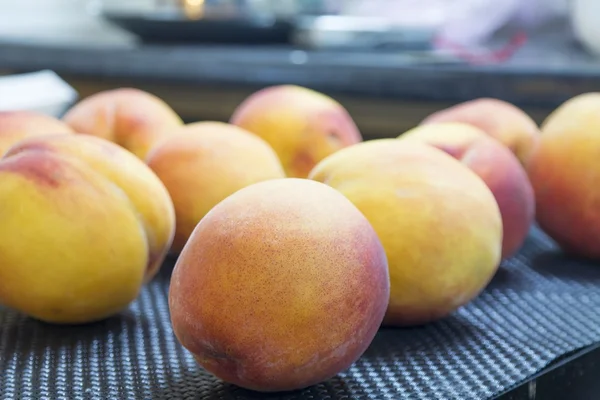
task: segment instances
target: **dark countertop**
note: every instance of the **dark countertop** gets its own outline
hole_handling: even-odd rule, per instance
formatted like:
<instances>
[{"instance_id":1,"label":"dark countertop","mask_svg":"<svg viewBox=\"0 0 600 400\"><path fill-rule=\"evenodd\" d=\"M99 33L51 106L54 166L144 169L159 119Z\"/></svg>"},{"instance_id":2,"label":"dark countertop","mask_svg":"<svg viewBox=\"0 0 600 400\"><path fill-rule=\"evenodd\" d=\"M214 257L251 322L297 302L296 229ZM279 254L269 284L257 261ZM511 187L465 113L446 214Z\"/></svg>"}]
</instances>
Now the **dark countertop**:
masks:
<instances>
[{"instance_id":1,"label":"dark countertop","mask_svg":"<svg viewBox=\"0 0 600 400\"><path fill-rule=\"evenodd\" d=\"M221 84L259 86L284 83L293 83L325 91L368 97L404 99L420 101L460 101L476 97L491 96L526 105L552 107L576 94L600 89L600 59L594 59L565 36L558 34L531 39L509 61L500 64L475 66L459 63L418 63L401 53L383 52L371 53L332 51L304 51L285 46L265 47L218 46L199 45L187 46L143 45L135 41L119 40L103 40L98 36L53 39L47 36L42 40L0 40L0 70L19 71L51 69L60 74L100 79L122 79L194 84Z\"/></svg>"},{"instance_id":2,"label":"dark countertop","mask_svg":"<svg viewBox=\"0 0 600 400\"><path fill-rule=\"evenodd\" d=\"M566 399L575 400L585 400L597 398L600 391L600 383L597 378L600 368L600 345L594 344L560 358L536 375L503 394L495 400L529 400L533 399L558 400Z\"/></svg>"}]
</instances>

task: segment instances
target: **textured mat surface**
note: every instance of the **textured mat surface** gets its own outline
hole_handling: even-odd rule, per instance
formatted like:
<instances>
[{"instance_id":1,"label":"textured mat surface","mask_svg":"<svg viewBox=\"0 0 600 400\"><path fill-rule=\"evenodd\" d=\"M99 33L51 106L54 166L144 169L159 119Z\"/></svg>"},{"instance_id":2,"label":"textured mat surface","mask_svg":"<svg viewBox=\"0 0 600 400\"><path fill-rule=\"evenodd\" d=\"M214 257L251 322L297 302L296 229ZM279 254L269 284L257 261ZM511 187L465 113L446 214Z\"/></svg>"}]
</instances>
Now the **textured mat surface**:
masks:
<instances>
[{"instance_id":1,"label":"textured mat surface","mask_svg":"<svg viewBox=\"0 0 600 400\"><path fill-rule=\"evenodd\" d=\"M270 395L265 398L311 399L489 399L533 374L564 353L600 340L600 266L564 258L543 234L535 230L520 254L504 263L494 280L481 296L449 318L423 328L381 331L368 351L352 368L326 383L298 392L283 395ZM170 326L166 296L171 265L166 265L161 276L146 288L127 313L99 324L75 328L49 326L25 318L10 311L0 309L0 399L256 399L264 396L221 383L202 370L174 338Z\"/></svg>"}]
</instances>

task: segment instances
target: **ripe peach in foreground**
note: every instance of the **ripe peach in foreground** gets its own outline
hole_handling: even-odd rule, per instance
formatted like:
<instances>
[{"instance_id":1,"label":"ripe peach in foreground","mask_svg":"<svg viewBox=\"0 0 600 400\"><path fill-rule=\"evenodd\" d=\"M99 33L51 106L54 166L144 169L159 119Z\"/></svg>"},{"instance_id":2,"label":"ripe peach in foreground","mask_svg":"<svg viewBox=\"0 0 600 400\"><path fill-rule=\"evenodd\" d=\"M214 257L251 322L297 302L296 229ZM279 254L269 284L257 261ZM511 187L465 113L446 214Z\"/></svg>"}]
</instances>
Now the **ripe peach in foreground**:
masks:
<instances>
[{"instance_id":1,"label":"ripe peach in foreground","mask_svg":"<svg viewBox=\"0 0 600 400\"><path fill-rule=\"evenodd\" d=\"M479 98L433 113L422 122L421 124L449 122L459 122L471 124L479 128L508 147L517 157L522 165L526 165L531 154L537 144L539 137L539 128L533 119L522 110L510 103L498 99L488 98Z\"/></svg>"},{"instance_id":2,"label":"ripe peach in foreground","mask_svg":"<svg viewBox=\"0 0 600 400\"><path fill-rule=\"evenodd\" d=\"M288 176L293 177L305 178L317 162L338 150L361 141L361 136L352 118L341 104L324 94L302 87L291 85L281 85L267 88L254 93L241 103L235 111L230 122L248 130L266 140L276 151Z\"/></svg>"},{"instance_id":3,"label":"ripe peach in foreground","mask_svg":"<svg viewBox=\"0 0 600 400\"><path fill-rule=\"evenodd\" d=\"M540 227L566 251L574 255L595 259L600 259L600 169L600 93L587 93L575 97L565 102L549 115L542 125L542 133L539 146L533 154L527 171L536 195L536 217Z\"/></svg>"},{"instance_id":4,"label":"ripe peach in foreground","mask_svg":"<svg viewBox=\"0 0 600 400\"><path fill-rule=\"evenodd\" d=\"M77 132L96 136L116 143L143 159L155 144L183 124L179 116L162 100L156 96L138 89L128 88L123 88L99 92L82 100L71 108L62 119Z\"/></svg>"},{"instance_id":5,"label":"ripe peach in foreground","mask_svg":"<svg viewBox=\"0 0 600 400\"><path fill-rule=\"evenodd\" d=\"M0 113L0 158L13 145L24 138L46 135L67 134L74 133L68 125L57 119L47 115L30 111L5 111Z\"/></svg>"},{"instance_id":6,"label":"ripe peach in foreground","mask_svg":"<svg viewBox=\"0 0 600 400\"><path fill-rule=\"evenodd\" d=\"M156 273L170 246L174 229L174 210L166 190L159 180L143 162L122 148L102 139L80 135L58 135L27 139L14 146L0 161L0 209L4 210L0 232L0 303L40 320L55 323L83 323L103 319L120 311L136 298L141 286Z\"/></svg>"},{"instance_id":7,"label":"ripe peach in foreground","mask_svg":"<svg viewBox=\"0 0 600 400\"><path fill-rule=\"evenodd\" d=\"M347 368L360 357L373 340L383 318L389 297L389 281L385 253L372 227L360 212L341 194L325 185L304 179L287 178L258 183L240 190L214 207L198 225L178 260L173 273L169 294L169 303L174 331L177 337L203 367L223 380L250 389L261 391L283 391L299 389L327 380Z\"/></svg>"},{"instance_id":8,"label":"ripe peach in foreground","mask_svg":"<svg viewBox=\"0 0 600 400\"><path fill-rule=\"evenodd\" d=\"M168 190L174 203L176 215L176 232L172 251L177 254L183 247L195 227L208 211L223 199L238 190L251 184L265 180L284 177L284 172L275 152L265 141L236 126L219 122L197 122L185 126L175 134L161 142L148 156L147 163L162 181Z\"/></svg>"},{"instance_id":9,"label":"ripe peach in foreground","mask_svg":"<svg viewBox=\"0 0 600 400\"><path fill-rule=\"evenodd\" d=\"M522 245L527 236L534 219L535 209L535 201L532 187L525 171L515 156L498 141L490 137L474 126L462 123L439 123L423 125L408 131L400 136L400 140L415 140L435 146L456 158L482 178L494 195L499 206L502 217L503 227L503 236L502 257L506 258L514 254Z\"/></svg>"},{"instance_id":10,"label":"ripe peach in foreground","mask_svg":"<svg viewBox=\"0 0 600 400\"><path fill-rule=\"evenodd\" d=\"M364 214L373 226L385 248L388 259L391 283L390 303L383 324L399 326L423 324L446 316L475 297L486 286L497 270L501 258L502 224L499 209L491 191L477 175L451 156L429 145L394 139L380 139L366 142L341 150L325 159L315 167L308 178L325 183L340 191Z\"/></svg>"}]
</instances>

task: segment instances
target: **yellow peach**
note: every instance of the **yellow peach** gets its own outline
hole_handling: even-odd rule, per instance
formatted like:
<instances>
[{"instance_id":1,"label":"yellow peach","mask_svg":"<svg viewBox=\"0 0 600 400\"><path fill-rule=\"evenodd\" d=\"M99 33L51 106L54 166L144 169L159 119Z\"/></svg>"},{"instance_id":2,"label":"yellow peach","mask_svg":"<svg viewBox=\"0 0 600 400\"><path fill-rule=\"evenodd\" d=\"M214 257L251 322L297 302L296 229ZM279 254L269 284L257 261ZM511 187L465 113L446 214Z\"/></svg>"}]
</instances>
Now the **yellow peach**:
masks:
<instances>
[{"instance_id":1,"label":"yellow peach","mask_svg":"<svg viewBox=\"0 0 600 400\"><path fill-rule=\"evenodd\" d=\"M125 308L138 294L147 264L148 249L142 225L131 203L121 190L100 174L76 161L53 154L29 152L6 158L0 162L0 204L3 214L0 232L0 303L43 321L57 323L82 323L103 319Z\"/></svg>"},{"instance_id":2,"label":"yellow peach","mask_svg":"<svg viewBox=\"0 0 600 400\"><path fill-rule=\"evenodd\" d=\"M494 275L501 259L502 225L500 212L492 192L474 172L446 153L430 145L394 139L381 139L361 143L339 151L320 162L309 175L310 179L325 183L340 191L364 214L376 231L386 251L389 265L391 288L390 300L384 324L397 326L423 324L446 316L478 295Z\"/></svg>"},{"instance_id":3,"label":"yellow peach","mask_svg":"<svg viewBox=\"0 0 600 400\"><path fill-rule=\"evenodd\" d=\"M250 131L267 141L274 149L281 160L287 176L305 178L317 162L338 150L361 141L361 135L352 118L341 104L330 97L316 91L293 85L282 85L263 89L251 95L238 106L233 115L230 122Z\"/></svg>"},{"instance_id":4,"label":"yellow peach","mask_svg":"<svg viewBox=\"0 0 600 400\"><path fill-rule=\"evenodd\" d=\"M284 177L284 172L280 162L272 148L263 140L238 127L226 123L206 121L189 124L159 143L148 156L147 163L162 181L169 192L174 203L176 215L176 232L172 249L175 254L182 249L195 227L208 211L227 196L248 185L265 180Z\"/></svg>"},{"instance_id":5,"label":"yellow peach","mask_svg":"<svg viewBox=\"0 0 600 400\"><path fill-rule=\"evenodd\" d=\"M53 152L59 155L73 157L85 162L89 167L102 174L120 188L128 197L139 214L145 230L145 235L148 242L148 265L145 277L146 282L152 279L158 271L164 260L173 240L175 229L175 218L174 207L167 190L160 180L145 163L132 154L121 147L106 140L86 135L63 135L61 136L47 136L25 140L16 145L7 153L7 157L22 152L36 150Z\"/></svg>"},{"instance_id":6,"label":"yellow peach","mask_svg":"<svg viewBox=\"0 0 600 400\"><path fill-rule=\"evenodd\" d=\"M74 133L68 125L53 117L40 113L29 111L5 111L0 113L0 157L6 153L10 147L24 138L46 135L67 134Z\"/></svg>"},{"instance_id":7,"label":"yellow peach","mask_svg":"<svg viewBox=\"0 0 600 400\"><path fill-rule=\"evenodd\" d=\"M472 125L461 123L433 123L417 127L399 136L400 140L415 140L435 146L456 158L482 178L494 195L499 206L502 217L503 227L503 238L502 257L506 258L514 254L522 245L528 234L534 219L535 209L535 203L533 191L526 172L514 154L499 142Z\"/></svg>"},{"instance_id":8,"label":"yellow peach","mask_svg":"<svg viewBox=\"0 0 600 400\"><path fill-rule=\"evenodd\" d=\"M100 137L116 143L143 159L155 144L183 124L182 120L169 105L155 95L138 89L128 88L121 88L100 92L83 99L68 110L63 119L76 132Z\"/></svg>"},{"instance_id":9,"label":"yellow peach","mask_svg":"<svg viewBox=\"0 0 600 400\"><path fill-rule=\"evenodd\" d=\"M569 254L592 259L600 259L600 198L600 165L598 159L600 152L600 138L598 134L600 127L600 93L587 93L573 97L564 103L548 116L542 125L542 133L539 146L533 154L527 170L536 195L536 218L541 228L561 246Z\"/></svg>"},{"instance_id":10,"label":"yellow peach","mask_svg":"<svg viewBox=\"0 0 600 400\"><path fill-rule=\"evenodd\" d=\"M539 139L539 128L535 121L522 110L510 103L495 98L478 98L434 113L425 119L421 124L449 122L461 122L470 124L479 128L508 147L517 157L522 165L526 164Z\"/></svg>"}]
</instances>

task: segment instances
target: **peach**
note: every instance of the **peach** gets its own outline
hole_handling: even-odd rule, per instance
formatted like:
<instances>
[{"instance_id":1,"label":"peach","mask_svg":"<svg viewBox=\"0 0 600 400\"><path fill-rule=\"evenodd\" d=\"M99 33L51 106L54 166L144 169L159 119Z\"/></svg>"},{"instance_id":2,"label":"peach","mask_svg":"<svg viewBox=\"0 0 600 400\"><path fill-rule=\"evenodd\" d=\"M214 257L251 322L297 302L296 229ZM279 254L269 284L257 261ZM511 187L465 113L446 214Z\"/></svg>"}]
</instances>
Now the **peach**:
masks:
<instances>
[{"instance_id":1,"label":"peach","mask_svg":"<svg viewBox=\"0 0 600 400\"><path fill-rule=\"evenodd\" d=\"M44 114L30 111L0 111L0 157L5 154L12 145L25 138L45 135L66 134L73 133L72 129L60 120Z\"/></svg>"},{"instance_id":2,"label":"peach","mask_svg":"<svg viewBox=\"0 0 600 400\"><path fill-rule=\"evenodd\" d=\"M159 143L148 156L147 163L162 181L168 190L174 203L176 215L176 231L172 249L173 253L180 252L196 225L212 207L237 190L254 183L265 180L284 177L284 172L280 162L272 148L263 140L238 127L226 123L208 121L189 124L180 129L177 133Z\"/></svg>"},{"instance_id":3,"label":"peach","mask_svg":"<svg viewBox=\"0 0 600 400\"><path fill-rule=\"evenodd\" d=\"M561 105L549 115L542 125L542 133L539 146L533 154L528 167L528 172L536 197L536 218L541 228L567 252L577 256L594 259L600 259L600 198L600 166L598 159L600 152L600 93L586 93L572 98Z\"/></svg>"},{"instance_id":4,"label":"peach","mask_svg":"<svg viewBox=\"0 0 600 400\"><path fill-rule=\"evenodd\" d=\"M384 321L386 326L403 326L424 324L448 315L477 296L495 274L501 258L502 236L502 224L499 208L492 193L479 176L451 156L436 148L422 143L392 139L381 139L364 142L339 151L320 162L308 177L327 184L340 191L364 214L376 231L386 251L389 267L391 286L389 306Z\"/></svg>"},{"instance_id":5,"label":"peach","mask_svg":"<svg viewBox=\"0 0 600 400\"><path fill-rule=\"evenodd\" d=\"M539 137L539 128L535 121L527 114L513 104L495 98L479 98L474 100L468 101L434 113L425 119L421 124L448 122L461 122L470 124L479 128L508 147L517 157L522 165L526 165L531 154L537 144Z\"/></svg>"},{"instance_id":6,"label":"peach","mask_svg":"<svg viewBox=\"0 0 600 400\"><path fill-rule=\"evenodd\" d=\"M287 176L305 178L317 162L338 150L362 141L360 133L351 117L342 105L333 99L321 93L302 87L291 85L281 85L263 89L251 95L240 104L232 116L230 122L260 136L272 146L281 160Z\"/></svg>"},{"instance_id":7,"label":"peach","mask_svg":"<svg viewBox=\"0 0 600 400\"><path fill-rule=\"evenodd\" d=\"M534 219L535 205L533 190L524 169L512 152L496 140L486 135L483 131L469 124L449 122L423 125L408 131L400 136L400 140L417 140L435 146L456 158L482 178L494 195L498 204L502 216L503 228L503 238L502 257L506 258L512 255L521 247L527 236Z\"/></svg>"},{"instance_id":8,"label":"peach","mask_svg":"<svg viewBox=\"0 0 600 400\"><path fill-rule=\"evenodd\" d=\"M103 139L81 135L56 135L26 139L11 148L0 161L0 209L5 210L0 227L0 303L43 321L55 323L83 323L101 320L120 311L136 298L141 286L155 275L170 246L174 230L174 209L168 193L160 181L143 162L122 148Z\"/></svg>"},{"instance_id":9,"label":"peach","mask_svg":"<svg viewBox=\"0 0 600 400\"><path fill-rule=\"evenodd\" d=\"M96 136L116 143L143 159L155 144L183 124L181 118L162 100L154 95L138 89L128 88L121 88L97 93L82 100L71 108L62 119L76 132Z\"/></svg>"},{"instance_id":10,"label":"peach","mask_svg":"<svg viewBox=\"0 0 600 400\"><path fill-rule=\"evenodd\" d=\"M360 357L372 341L382 321L389 297L389 281L385 253L375 232L363 215L341 194L325 185L304 179L286 178L256 183L233 194L215 206L197 226L180 256L173 272L169 293L169 303L174 331L179 340L205 369L223 380L248 389L268 392L301 389L326 380L347 368Z\"/></svg>"}]
</instances>

